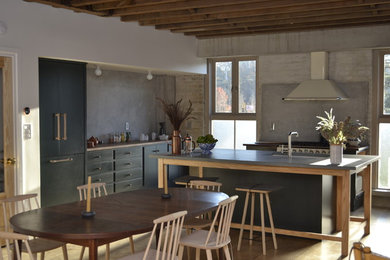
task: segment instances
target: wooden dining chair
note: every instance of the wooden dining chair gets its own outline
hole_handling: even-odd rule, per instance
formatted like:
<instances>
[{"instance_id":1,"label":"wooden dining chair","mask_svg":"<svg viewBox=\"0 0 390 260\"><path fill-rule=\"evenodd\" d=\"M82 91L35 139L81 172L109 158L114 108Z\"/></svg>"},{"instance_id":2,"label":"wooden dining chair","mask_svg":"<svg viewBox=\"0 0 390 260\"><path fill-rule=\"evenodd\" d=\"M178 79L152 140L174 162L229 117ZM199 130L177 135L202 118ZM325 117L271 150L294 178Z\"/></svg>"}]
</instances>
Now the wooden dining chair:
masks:
<instances>
[{"instance_id":1,"label":"wooden dining chair","mask_svg":"<svg viewBox=\"0 0 390 260\"><path fill-rule=\"evenodd\" d=\"M92 183L91 186L91 197L95 198L108 195L106 188L106 183ZM77 186L77 190L79 191L80 202L87 199L87 196L88 184L84 185ZM133 255L135 251L133 237L129 237L129 240L131 252ZM110 245L106 243L106 255L105 259L108 260L110 257ZM80 260L84 258L83 257L85 251L85 247L82 247L82 249L80 255Z\"/></svg>"},{"instance_id":2,"label":"wooden dining chair","mask_svg":"<svg viewBox=\"0 0 390 260\"><path fill-rule=\"evenodd\" d=\"M355 260L390 260L390 258L376 253L372 252L370 247L364 245L360 242L354 242L353 245L352 249L353 251Z\"/></svg>"},{"instance_id":3,"label":"wooden dining chair","mask_svg":"<svg viewBox=\"0 0 390 260\"><path fill-rule=\"evenodd\" d=\"M30 247L29 242L28 244L29 237L25 235L11 232L8 232L0 231L0 239L1 239L5 240L6 244L6 250L8 259L10 260L14 259L13 256L13 249L11 248L11 244L13 244L15 248L16 258L17 260L21 260L20 250L18 241L22 241L23 242L29 256L30 260L37 260L34 257ZM3 260L3 251L5 250L1 250L0 253L0 260Z\"/></svg>"},{"instance_id":4,"label":"wooden dining chair","mask_svg":"<svg viewBox=\"0 0 390 260\"><path fill-rule=\"evenodd\" d=\"M4 226L4 230L7 232L11 232L10 224L9 223L9 219L16 214L31 210L35 208L39 208L39 202L38 204L37 194L27 194L25 195L19 195L7 198L1 199L0 202L2 205L3 210ZM45 253L47 251L61 247L63 252L63 258L66 260L68 259L66 244L62 242L51 240L39 238L33 238L28 241L29 243L30 250L35 260L37 258L37 254L40 253L41 259L42 260L44 259ZM30 253L27 246L22 246L22 252Z\"/></svg>"},{"instance_id":5,"label":"wooden dining chair","mask_svg":"<svg viewBox=\"0 0 390 260\"><path fill-rule=\"evenodd\" d=\"M191 231L193 229L197 230L208 227L212 224L211 212L208 213L203 215L195 218L195 217L186 218L184 223L184 227L187 231L188 235ZM194 189L200 189L210 191L220 192L220 189L222 185L221 183L217 182L201 180L192 180L188 183L187 187Z\"/></svg>"},{"instance_id":6,"label":"wooden dining chair","mask_svg":"<svg viewBox=\"0 0 390 260\"><path fill-rule=\"evenodd\" d=\"M225 254L227 260L231 260L231 257L228 246L231 242L230 236L229 236L232 217L234 209L238 195L233 196L224 200L219 203L217 210L212 223L209 230L196 230L189 235L182 238L179 246L179 250L178 259L181 260L183 257L184 247L191 247L196 249L196 259L199 260L200 258L200 249L206 250L207 260L212 260L212 254L211 250L216 250L222 248ZM214 230L215 225L218 224L218 227Z\"/></svg>"},{"instance_id":7,"label":"wooden dining chair","mask_svg":"<svg viewBox=\"0 0 390 260\"><path fill-rule=\"evenodd\" d=\"M140 260L138 259L147 260L177 260L177 255L184 218L188 211L180 211L175 213L174 213L158 218L153 221L154 225L150 238L145 251L130 255L120 259L121 260ZM157 248L152 250L151 246L152 242L158 230L160 234L157 243Z\"/></svg>"}]
</instances>

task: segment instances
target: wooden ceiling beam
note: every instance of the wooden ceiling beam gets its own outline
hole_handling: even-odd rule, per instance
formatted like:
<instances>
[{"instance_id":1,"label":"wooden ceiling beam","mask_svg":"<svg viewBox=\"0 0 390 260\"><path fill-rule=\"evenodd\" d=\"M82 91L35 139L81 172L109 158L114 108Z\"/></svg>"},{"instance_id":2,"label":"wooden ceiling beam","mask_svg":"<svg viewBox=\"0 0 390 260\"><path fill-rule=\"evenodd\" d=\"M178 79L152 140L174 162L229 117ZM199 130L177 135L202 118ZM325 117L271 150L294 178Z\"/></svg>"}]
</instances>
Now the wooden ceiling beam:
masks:
<instances>
[{"instance_id":1,"label":"wooden ceiling beam","mask_svg":"<svg viewBox=\"0 0 390 260\"><path fill-rule=\"evenodd\" d=\"M95 4L91 7L95 10L98 11L104 11L124 8L144 6L148 6L162 4L171 3L175 3L185 1L183 0L163 0L165 1L157 0L139 1L131 0L121 0L123 1L118 1L105 3Z\"/></svg>"},{"instance_id":2,"label":"wooden ceiling beam","mask_svg":"<svg viewBox=\"0 0 390 260\"><path fill-rule=\"evenodd\" d=\"M42 4L49 5L56 8L61 8L71 10L76 12L80 12L94 15L101 16L106 16L110 15L110 13L106 11L96 11L92 10L87 7L76 7L63 4L63 1L59 0L25 0L23 1L30 2L34 2Z\"/></svg>"},{"instance_id":3,"label":"wooden ceiling beam","mask_svg":"<svg viewBox=\"0 0 390 260\"><path fill-rule=\"evenodd\" d=\"M331 14L336 15L353 13L360 12L366 12L373 11L377 12L381 10L386 10L390 9L390 3L385 5L377 5L375 9L370 6L363 6L333 9L329 10L325 10L309 11L292 13L274 14L269 14L254 16L248 16L236 18L215 19L211 20L177 23L158 25L155 26L156 29L166 30L187 29L193 29L205 27L208 27L225 24L252 22L275 20L290 19L306 17L326 16Z\"/></svg>"},{"instance_id":4,"label":"wooden ceiling beam","mask_svg":"<svg viewBox=\"0 0 390 260\"><path fill-rule=\"evenodd\" d=\"M168 12L152 14L134 15L121 16L121 21L139 21L140 25L157 25L190 22L219 19L233 18L271 14L289 13L310 11L335 9L340 8L347 8L355 6L372 5L374 0L370 0L370 3L362 4L357 3L356 0L333 0L329 1L314 2L310 0L311 4L302 4L305 2L299 1L292 1L295 3L300 3L299 5L286 7L260 7L257 5L253 5L250 7L246 7L246 5L240 5L247 8L235 9L232 11L222 11L218 8L210 8L197 10L196 14L192 15L185 11ZM389 0L375 0L375 4L389 3Z\"/></svg>"},{"instance_id":5,"label":"wooden ceiling beam","mask_svg":"<svg viewBox=\"0 0 390 260\"><path fill-rule=\"evenodd\" d=\"M375 15L373 15L371 11L352 13L347 13L335 15L328 15L309 17L295 18L291 19L291 18L276 20L249 22L237 23L225 24L209 27L204 27L185 29L174 29L170 31L180 33L187 33L196 34L202 32L221 30L236 28L247 29L245 28L272 27L280 27L293 25L306 24L317 23L321 24L334 21L335 22L347 20L363 20L367 18L378 17L390 17L390 7L386 10L382 10Z\"/></svg>"},{"instance_id":6,"label":"wooden ceiling beam","mask_svg":"<svg viewBox=\"0 0 390 260\"><path fill-rule=\"evenodd\" d=\"M119 2L119 0L70 0L70 5L76 7L88 6L91 5L96 4L100 4L112 2Z\"/></svg>"},{"instance_id":7,"label":"wooden ceiling beam","mask_svg":"<svg viewBox=\"0 0 390 260\"><path fill-rule=\"evenodd\" d=\"M198 38L209 38L222 37L232 35L254 34L265 33L273 33L295 31L305 31L315 29L319 29L339 27L356 26L363 26L368 24L377 23L390 23L390 16L383 17L379 17L367 18L363 20L342 20L319 23L318 22L312 23L297 24L280 26L276 27L271 26L263 27L258 27L248 28L248 31L244 31L244 29L236 28L232 29L220 30L209 31L194 33L185 33L185 35L194 36Z\"/></svg>"},{"instance_id":8,"label":"wooden ceiling beam","mask_svg":"<svg viewBox=\"0 0 390 260\"><path fill-rule=\"evenodd\" d=\"M270 6L270 0L206 0L193 0L191 1L180 2L174 3L166 3L157 5L149 6L133 6L130 8L117 9L113 11L113 16L136 15L145 14L162 13L180 11L184 11L193 9L197 11L212 8L219 10L219 12L223 12L225 10L238 10L242 8L249 8L249 6L257 5L266 6ZM277 4L277 2L292 2L288 0L276 0L271 2ZM295 0L298 1L310 1L308 0ZM326 0L319 0L324 1Z\"/></svg>"}]
</instances>

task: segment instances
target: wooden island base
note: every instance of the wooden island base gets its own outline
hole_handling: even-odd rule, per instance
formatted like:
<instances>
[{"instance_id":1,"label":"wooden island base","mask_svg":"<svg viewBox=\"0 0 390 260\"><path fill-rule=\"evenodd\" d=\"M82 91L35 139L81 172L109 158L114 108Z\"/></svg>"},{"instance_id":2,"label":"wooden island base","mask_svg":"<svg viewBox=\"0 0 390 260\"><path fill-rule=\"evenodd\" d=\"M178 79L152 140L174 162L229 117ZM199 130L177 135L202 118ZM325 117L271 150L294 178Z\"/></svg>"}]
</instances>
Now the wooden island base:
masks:
<instances>
[{"instance_id":1,"label":"wooden island base","mask_svg":"<svg viewBox=\"0 0 390 260\"><path fill-rule=\"evenodd\" d=\"M255 151L219 150L215 149L212 154L208 156L195 154L174 156L170 154L162 155L154 155L158 158L159 172L159 187L165 187L166 170L168 165L180 165L184 166L199 167L198 176L203 178L204 168L213 168L237 170L255 171L259 174L266 172L293 174L318 175L325 175L334 176L336 180L336 186L335 193L336 201L335 234L329 234L291 230L276 228L275 230L277 234L293 236L313 239L337 241L341 242L341 256L348 256L349 252L349 227L350 221L362 222L365 236L370 234L370 228L372 187L371 178L371 164L379 159L379 156L353 155L347 156L346 160L351 162L344 165L334 165L326 164L326 158L323 157L301 158L296 157L283 159L277 158L267 151ZM350 217L350 175L357 172L363 176L364 206L364 217ZM232 228L240 228L240 223L233 223ZM255 225L254 230L261 230L261 227ZM249 229L249 225L245 225L244 229ZM270 232L270 228L266 228L266 232Z\"/></svg>"}]
</instances>

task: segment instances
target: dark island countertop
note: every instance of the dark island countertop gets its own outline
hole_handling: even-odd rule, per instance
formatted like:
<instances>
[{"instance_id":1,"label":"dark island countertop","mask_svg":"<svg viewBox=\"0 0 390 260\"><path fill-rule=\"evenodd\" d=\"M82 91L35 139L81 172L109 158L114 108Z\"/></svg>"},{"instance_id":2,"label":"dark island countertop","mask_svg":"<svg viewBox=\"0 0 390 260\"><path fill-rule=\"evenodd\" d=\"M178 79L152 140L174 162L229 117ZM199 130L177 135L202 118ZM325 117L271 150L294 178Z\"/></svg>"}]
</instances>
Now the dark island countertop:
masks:
<instances>
[{"instance_id":1,"label":"dark island countertop","mask_svg":"<svg viewBox=\"0 0 390 260\"><path fill-rule=\"evenodd\" d=\"M305 154L293 155L291 159L285 154L281 154L271 151L249 150L217 149L213 149L210 154L202 154L200 150L196 150L190 154L172 155L174 154L154 154L149 156L156 158L160 158L184 160L202 161L209 162L220 162L259 165L281 167L292 167L315 168L347 170L356 171L378 160L380 156L368 155L356 155L344 154L342 163L339 165L330 164L330 160L329 155L321 155Z\"/></svg>"}]
</instances>

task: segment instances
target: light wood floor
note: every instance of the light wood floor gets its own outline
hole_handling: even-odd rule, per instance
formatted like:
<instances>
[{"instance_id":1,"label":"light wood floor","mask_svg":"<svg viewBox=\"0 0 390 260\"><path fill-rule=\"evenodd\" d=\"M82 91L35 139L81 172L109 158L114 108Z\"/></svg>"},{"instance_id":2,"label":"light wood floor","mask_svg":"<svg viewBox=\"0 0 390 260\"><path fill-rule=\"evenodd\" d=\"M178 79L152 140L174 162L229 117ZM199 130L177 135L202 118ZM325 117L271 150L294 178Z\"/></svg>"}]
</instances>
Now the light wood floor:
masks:
<instances>
[{"instance_id":1,"label":"light wood floor","mask_svg":"<svg viewBox=\"0 0 390 260\"><path fill-rule=\"evenodd\" d=\"M234 260L248 260L275 259L288 260L292 259L309 260L322 259L320 260L340 259L340 243L329 241L322 241L296 238L285 236L277 236L279 249L274 251L271 236L266 236L267 255L263 256L261 252L261 240L254 241L252 246L249 246L247 240L243 240L241 251L237 253L238 230L232 230L231 232ZM370 235L361 239L366 246L370 246L373 251L383 255L390 256L390 209L385 209L375 208L372 212L373 219L371 229L372 230ZM131 253L130 252L130 247L127 239L111 243L111 259L114 260ZM145 248L149 235L135 236L136 251L140 251ZM78 259L81 247L73 245L68 245L68 249L69 259ZM45 259L49 260L54 259L62 259L62 253L60 248L47 253ZM351 231L352 241L359 241L363 232L352 232L356 226L354 222L351 226ZM99 248L99 259L104 259L105 247L103 246ZM83 259L88 259L88 253L86 253ZM203 252L200 258L205 259ZM361 213L357 211L357 216ZM192 259L196 258L193 255Z\"/></svg>"}]
</instances>

